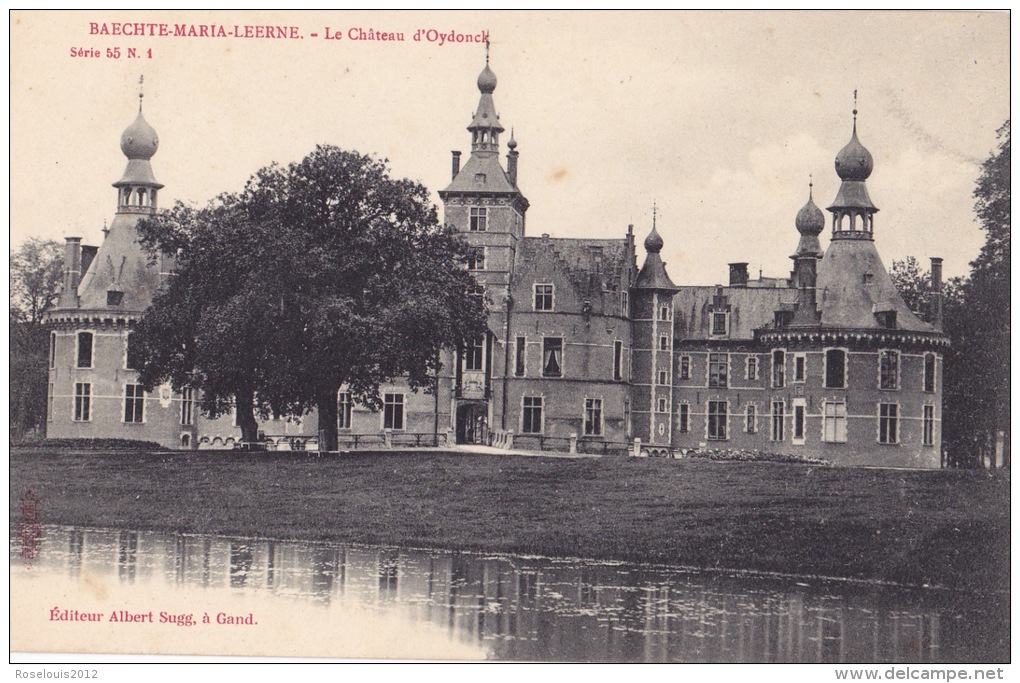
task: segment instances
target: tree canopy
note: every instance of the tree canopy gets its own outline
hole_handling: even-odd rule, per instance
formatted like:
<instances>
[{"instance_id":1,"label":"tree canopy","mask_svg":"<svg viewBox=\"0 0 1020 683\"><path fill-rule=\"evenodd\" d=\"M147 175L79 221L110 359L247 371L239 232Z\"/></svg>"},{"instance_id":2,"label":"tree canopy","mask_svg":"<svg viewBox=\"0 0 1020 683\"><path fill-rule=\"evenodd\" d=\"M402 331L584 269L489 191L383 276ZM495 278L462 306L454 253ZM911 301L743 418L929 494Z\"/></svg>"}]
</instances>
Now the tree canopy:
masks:
<instances>
[{"instance_id":1,"label":"tree canopy","mask_svg":"<svg viewBox=\"0 0 1020 683\"><path fill-rule=\"evenodd\" d=\"M10 436L16 440L41 429L46 417L46 408L48 335L43 323L45 313L56 304L60 292L63 270L63 258L61 246L56 241L28 238L11 256L9 325L10 341Z\"/></svg>"},{"instance_id":2,"label":"tree canopy","mask_svg":"<svg viewBox=\"0 0 1020 683\"><path fill-rule=\"evenodd\" d=\"M329 146L318 146L307 158L286 167L274 165L259 170L240 193L222 195L205 208L193 209L180 204L139 225L143 242L152 249L176 254L175 274L138 325L142 383L151 386L167 380L179 389L188 384L202 391L201 409L214 417L235 403L245 440L255 439L255 414L302 414L317 409L321 449L336 449L336 394L343 385L363 404L378 408L380 384L400 376L413 388L429 388L439 367L441 349L458 347L483 333L486 319L481 289L463 265L469 249L453 230L440 225L426 188L410 180L390 178L386 162Z\"/></svg>"}]
</instances>

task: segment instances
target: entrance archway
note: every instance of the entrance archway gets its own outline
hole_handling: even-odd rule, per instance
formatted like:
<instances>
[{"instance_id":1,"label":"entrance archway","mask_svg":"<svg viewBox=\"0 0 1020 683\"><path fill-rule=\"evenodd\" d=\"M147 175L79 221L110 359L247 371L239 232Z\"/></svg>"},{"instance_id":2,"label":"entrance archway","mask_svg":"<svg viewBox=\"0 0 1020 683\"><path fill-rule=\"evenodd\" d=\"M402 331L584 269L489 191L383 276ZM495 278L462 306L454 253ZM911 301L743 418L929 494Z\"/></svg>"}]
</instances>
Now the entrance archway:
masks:
<instances>
[{"instance_id":1,"label":"entrance archway","mask_svg":"<svg viewBox=\"0 0 1020 683\"><path fill-rule=\"evenodd\" d=\"M458 444L488 444L487 404L483 402L471 402L458 405L456 413L456 440Z\"/></svg>"}]
</instances>

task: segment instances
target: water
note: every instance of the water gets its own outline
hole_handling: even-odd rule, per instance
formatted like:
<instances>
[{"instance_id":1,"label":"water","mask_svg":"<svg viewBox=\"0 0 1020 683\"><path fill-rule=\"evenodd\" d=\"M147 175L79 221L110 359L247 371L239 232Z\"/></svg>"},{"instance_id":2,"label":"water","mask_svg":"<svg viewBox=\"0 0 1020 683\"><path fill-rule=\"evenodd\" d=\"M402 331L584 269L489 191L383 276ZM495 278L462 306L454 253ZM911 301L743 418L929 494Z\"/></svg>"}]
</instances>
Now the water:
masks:
<instances>
[{"instance_id":1,"label":"water","mask_svg":"<svg viewBox=\"0 0 1020 683\"><path fill-rule=\"evenodd\" d=\"M238 654L289 656L374 657L574 661L731 662L980 662L1009 660L1009 596L990 599L948 591L916 590L817 580L769 579L604 562L480 555L454 552L110 530L88 530L46 526L32 562L22 560L20 542L12 536L12 648L30 650ZM104 615L98 624L53 621L52 610L74 609ZM153 623L127 624L108 620L120 610L143 615L151 611ZM171 621L159 622L161 613L168 619L192 615L197 625L179 628ZM253 621L251 625L216 624L220 615Z\"/></svg>"}]
</instances>

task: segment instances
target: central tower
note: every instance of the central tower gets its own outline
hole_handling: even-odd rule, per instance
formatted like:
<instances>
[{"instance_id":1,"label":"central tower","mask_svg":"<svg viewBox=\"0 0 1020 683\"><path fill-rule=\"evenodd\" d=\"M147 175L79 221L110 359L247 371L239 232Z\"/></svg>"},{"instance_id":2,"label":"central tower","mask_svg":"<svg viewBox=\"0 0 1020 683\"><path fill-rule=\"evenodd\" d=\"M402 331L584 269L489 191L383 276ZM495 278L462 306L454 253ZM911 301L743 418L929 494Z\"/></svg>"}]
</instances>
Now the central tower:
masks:
<instances>
[{"instance_id":1,"label":"central tower","mask_svg":"<svg viewBox=\"0 0 1020 683\"><path fill-rule=\"evenodd\" d=\"M485 66L477 79L479 102L467 129L471 135L471 154L461 167L461 151L452 152L452 182L439 193L444 206L445 222L460 231L473 249L467 265L483 286L490 311L489 332L470 347L459 351L454 363L453 394L456 433L458 442L484 442L493 419L491 400L494 396L501 397L500 406L505 402L509 341L514 304L510 291L514 278L520 243L525 233L525 215L529 203L517 186L517 144L511 132L506 170L500 163L499 137L504 130L492 99L498 80L489 65L487 45ZM506 421L500 409L500 426ZM497 346L501 346L501 353L495 353Z\"/></svg>"}]
</instances>

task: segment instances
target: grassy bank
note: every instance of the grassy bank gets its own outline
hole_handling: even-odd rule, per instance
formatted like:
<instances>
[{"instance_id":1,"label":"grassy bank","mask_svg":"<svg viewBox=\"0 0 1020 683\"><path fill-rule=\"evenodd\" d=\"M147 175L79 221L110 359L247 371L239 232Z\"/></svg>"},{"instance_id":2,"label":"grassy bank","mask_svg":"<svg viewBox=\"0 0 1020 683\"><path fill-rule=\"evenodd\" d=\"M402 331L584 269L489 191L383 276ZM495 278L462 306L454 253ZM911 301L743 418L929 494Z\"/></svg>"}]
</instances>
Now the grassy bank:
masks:
<instances>
[{"instance_id":1,"label":"grassy bank","mask_svg":"<svg viewBox=\"0 0 1020 683\"><path fill-rule=\"evenodd\" d=\"M321 458L298 453L65 453L15 449L10 459L12 525L20 520L19 497L30 488L39 498L41 523L372 543L629 560L707 567L886 580L915 585L932 584L979 590L1009 589L1009 472L863 470L766 463L727 463L614 458L573 460L538 458L408 453Z\"/></svg>"}]
</instances>

